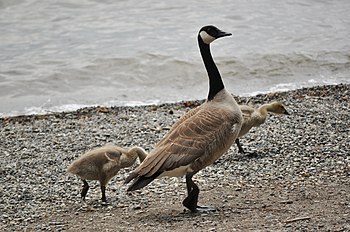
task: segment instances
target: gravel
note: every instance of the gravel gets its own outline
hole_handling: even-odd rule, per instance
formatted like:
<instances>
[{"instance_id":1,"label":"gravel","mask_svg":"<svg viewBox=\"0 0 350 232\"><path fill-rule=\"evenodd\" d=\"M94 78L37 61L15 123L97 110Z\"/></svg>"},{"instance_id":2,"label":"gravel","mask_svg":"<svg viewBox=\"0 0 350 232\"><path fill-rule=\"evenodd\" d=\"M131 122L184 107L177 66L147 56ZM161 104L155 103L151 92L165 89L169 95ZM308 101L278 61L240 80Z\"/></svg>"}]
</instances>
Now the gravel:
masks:
<instances>
[{"instance_id":1,"label":"gravel","mask_svg":"<svg viewBox=\"0 0 350 232\"><path fill-rule=\"evenodd\" d=\"M79 197L82 184L77 177L66 173L67 166L80 155L91 149L110 143L126 147L137 145L149 151L179 117L203 101L195 101L136 107L97 107L81 109L77 111L40 115L0 118L0 132L2 138L0 142L0 231L62 231L101 230L134 231L140 229L147 231L199 231L249 231L253 230L272 231L350 231L350 85L323 86L247 97L235 97L239 103L257 105L277 100L284 102L291 115L270 115L266 123L254 129L240 140L245 149L255 153L239 154L235 145L221 158L212 165L198 173L194 178L200 189L199 203L217 207L218 211L202 214L192 213L184 209L181 202L187 196L184 178L165 178L156 180L144 189L127 194L123 180L137 165L122 170L110 181L106 191L108 206L101 206L98 182L90 182L90 188L85 204Z\"/></svg>"}]
</instances>

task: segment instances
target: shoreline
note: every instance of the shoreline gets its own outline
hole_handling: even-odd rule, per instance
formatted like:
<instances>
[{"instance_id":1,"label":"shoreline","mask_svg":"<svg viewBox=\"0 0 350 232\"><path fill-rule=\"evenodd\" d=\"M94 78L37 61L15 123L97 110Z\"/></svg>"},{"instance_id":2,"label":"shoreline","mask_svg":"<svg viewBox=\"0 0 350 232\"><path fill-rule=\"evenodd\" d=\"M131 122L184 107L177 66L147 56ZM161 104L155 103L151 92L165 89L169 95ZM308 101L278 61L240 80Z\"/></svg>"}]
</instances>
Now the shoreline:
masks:
<instances>
[{"instance_id":1,"label":"shoreline","mask_svg":"<svg viewBox=\"0 0 350 232\"><path fill-rule=\"evenodd\" d=\"M64 114L70 114L75 113L80 114L93 113L93 111L100 111L102 112L108 109L131 108L155 107L168 106L179 106L183 105L184 107L189 106L195 107L203 103L206 99L199 99L195 100L184 100L175 102L171 102L156 104L146 104L127 106L129 105L121 106L107 106L99 105L82 107L77 109L65 111L55 111L36 114L22 114L16 115L0 116L0 120L8 119L11 118L15 119L16 118L20 119L21 118L30 117L45 118L45 116L50 116L54 115L57 117L61 117L57 115L61 115L62 118ZM319 89L324 89L329 87L342 86L349 86L350 84L344 83L339 84L331 85L321 85L309 87L305 87L298 89L289 90L283 91L278 91L266 93L260 93L255 95L249 96L243 96L233 95L239 104L244 104L251 99L259 98L262 96L280 95L281 96L287 95L287 93L299 92L308 91L308 90L313 91Z\"/></svg>"},{"instance_id":2,"label":"shoreline","mask_svg":"<svg viewBox=\"0 0 350 232\"><path fill-rule=\"evenodd\" d=\"M256 95L252 97L236 97L238 104L247 103L257 106L275 100L283 101L291 115L287 116L270 115L265 123L240 139L245 150L256 152L254 156L238 154L238 148L233 144L227 153L213 164L195 175L194 180L200 188L199 204L212 205L218 208L216 212L204 214L193 214L185 211L181 203L187 193L183 178L164 178L156 180L144 189L131 193L126 193L127 186L122 184L125 178L137 165L121 170L107 186L106 194L110 205L103 207L100 202L100 192L97 182L89 182L91 186L85 204L80 201L81 182L76 176L68 175L65 170L71 162L88 150L110 143L125 147L140 146L149 151L167 132L173 123L187 111L203 102L203 100L143 106L101 107L89 107L70 112L62 112L43 115L29 115L0 118L0 135L3 139L0 144L0 177L4 184L0 185L0 223L0 231L29 231L52 230L58 231L107 230L136 231L141 228L145 231L196 231L201 230L226 231L230 230L307 231L333 231L350 230L350 137L350 84L342 84L304 88L290 91Z\"/></svg>"}]
</instances>

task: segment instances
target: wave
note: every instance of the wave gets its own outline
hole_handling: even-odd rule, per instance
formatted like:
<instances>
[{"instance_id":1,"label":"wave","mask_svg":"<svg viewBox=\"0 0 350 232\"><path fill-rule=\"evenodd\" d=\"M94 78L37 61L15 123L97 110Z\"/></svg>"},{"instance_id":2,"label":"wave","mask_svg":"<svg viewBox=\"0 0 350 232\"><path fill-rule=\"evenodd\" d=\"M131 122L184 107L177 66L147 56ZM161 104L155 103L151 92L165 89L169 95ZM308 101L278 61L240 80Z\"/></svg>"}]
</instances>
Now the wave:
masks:
<instances>
[{"instance_id":1,"label":"wave","mask_svg":"<svg viewBox=\"0 0 350 232\"><path fill-rule=\"evenodd\" d=\"M350 66L350 51L344 52L337 51L329 52L321 51L323 52L307 53L279 54L250 54L237 58L225 58L221 59L219 64L223 66L222 72L223 72L230 76L244 76L263 77L284 76L309 75L321 74L325 72L330 73L334 73L343 72L348 74L347 72Z\"/></svg>"},{"instance_id":2,"label":"wave","mask_svg":"<svg viewBox=\"0 0 350 232\"><path fill-rule=\"evenodd\" d=\"M130 105L156 104L186 100L205 99L208 86L205 69L199 57L173 57L164 55L145 53L133 57L99 58L87 63L69 68L65 65L59 65L55 62L45 61L45 64L38 65L37 69L44 68L45 74L41 78L30 72L31 68L21 66L18 70L7 70L0 72L1 81L0 86L2 90L0 97L4 105L0 116L5 116L23 114L39 114L51 112L69 111L88 106L105 105L103 106L117 105L121 106ZM225 83L227 89L236 95L245 96L278 91L283 91L312 86L330 84L350 83L350 51L323 51L311 53L274 54L247 54L235 57L221 57L215 58ZM56 69L49 69L53 63L57 64ZM43 67L46 63L49 67ZM41 71L35 70L36 73Z\"/></svg>"}]
</instances>

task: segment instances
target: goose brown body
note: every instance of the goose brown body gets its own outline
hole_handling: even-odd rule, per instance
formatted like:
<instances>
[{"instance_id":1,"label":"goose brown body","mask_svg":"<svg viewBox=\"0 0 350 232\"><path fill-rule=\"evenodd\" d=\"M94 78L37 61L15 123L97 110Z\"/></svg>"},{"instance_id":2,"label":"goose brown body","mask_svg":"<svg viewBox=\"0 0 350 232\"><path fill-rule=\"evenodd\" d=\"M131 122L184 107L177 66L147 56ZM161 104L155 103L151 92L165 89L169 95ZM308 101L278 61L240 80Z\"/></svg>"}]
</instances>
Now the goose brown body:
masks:
<instances>
[{"instance_id":1,"label":"goose brown body","mask_svg":"<svg viewBox=\"0 0 350 232\"><path fill-rule=\"evenodd\" d=\"M169 132L155 147L141 165L132 172L140 176L149 177L159 174L159 177L164 176L182 176L188 173L195 173L207 166L211 164L221 156L232 145L240 130L240 125L241 117L239 113L239 109L232 98L230 99L226 90L221 90L224 92L218 94L212 101L207 102L184 115L172 128Z\"/></svg>"}]
</instances>

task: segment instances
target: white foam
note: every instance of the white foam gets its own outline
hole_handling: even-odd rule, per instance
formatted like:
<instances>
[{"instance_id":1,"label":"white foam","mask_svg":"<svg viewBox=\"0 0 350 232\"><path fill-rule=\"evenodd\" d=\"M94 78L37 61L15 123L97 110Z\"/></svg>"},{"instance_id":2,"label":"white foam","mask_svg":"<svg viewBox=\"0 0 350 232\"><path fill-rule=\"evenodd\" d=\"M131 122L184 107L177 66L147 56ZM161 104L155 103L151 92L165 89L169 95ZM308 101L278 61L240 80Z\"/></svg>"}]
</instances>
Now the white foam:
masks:
<instances>
[{"instance_id":1,"label":"white foam","mask_svg":"<svg viewBox=\"0 0 350 232\"><path fill-rule=\"evenodd\" d=\"M76 110L88 107L96 107L100 106L100 107L123 106L131 106L129 107L137 106L154 105L158 105L164 103L171 103L171 101L152 100L146 101L116 101L112 100L114 101L110 101L100 104L93 104L89 105L85 104L67 104L59 106L55 106L47 107L43 106L37 107L27 107L22 111L12 111L8 113L0 113L0 117L7 117L23 115L42 115L51 113L68 112L76 111Z\"/></svg>"}]
</instances>

